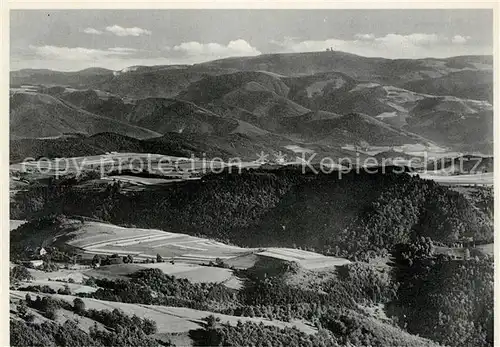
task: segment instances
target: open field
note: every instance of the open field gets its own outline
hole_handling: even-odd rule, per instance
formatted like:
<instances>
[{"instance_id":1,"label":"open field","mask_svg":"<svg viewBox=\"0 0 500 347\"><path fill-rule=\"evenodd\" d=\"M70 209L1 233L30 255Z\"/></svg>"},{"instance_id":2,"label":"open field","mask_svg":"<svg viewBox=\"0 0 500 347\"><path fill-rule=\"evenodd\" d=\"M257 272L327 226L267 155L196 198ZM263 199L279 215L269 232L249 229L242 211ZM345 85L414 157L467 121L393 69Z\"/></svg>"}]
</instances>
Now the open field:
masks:
<instances>
[{"instance_id":1,"label":"open field","mask_svg":"<svg viewBox=\"0 0 500 347\"><path fill-rule=\"evenodd\" d=\"M161 255L166 263L140 265L150 267L159 267L167 274L183 273L187 278L196 277L203 274L206 268L190 267L188 263L195 264L207 263L217 259L226 260L253 253L260 257L268 257L297 263L306 268L311 269L341 265L347 263L347 259L324 256L320 254L296 249L282 248L248 249L228 245L215 241L178 233L173 233L155 229L126 228L98 222L86 222L81 228L68 234L72 238L68 243L73 246L83 249L90 257L95 254L108 255L116 253L122 256L130 254L138 260L155 259L157 254ZM223 281L228 279L224 273L223 269L218 269L222 272L213 278ZM168 262L175 261L175 267ZM176 263L184 263L180 268ZM253 262L249 262L250 267Z\"/></svg>"},{"instance_id":2,"label":"open field","mask_svg":"<svg viewBox=\"0 0 500 347\"><path fill-rule=\"evenodd\" d=\"M196 283L205 282L213 282L222 283L230 288L238 289L242 287L241 280L234 276L231 269L215 267L200 266L218 258L237 268L251 268L258 260L275 259L287 262L294 262L306 269L312 270L335 267L349 263L347 259L326 256L316 253L296 249L282 248L248 249L228 245L218 242L182 234L173 233L150 229L125 228L103 223L91 222L86 222L82 228L72 233L73 239L68 243L83 249L89 257L95 254L108 255L116 253L122 256L130 254L138 261L148 259L155 259L157 253L161 255L165 262L161 263L143 263L112 265L82 272L86 276L117 278L122 278L144 268L159 268L166 274L180 278L184 278Z\"/></svg>"},{"instance_id":3,"label":"open field","mask_svg":"<svg viewBox=\"0 0 500 347\"><path fill-rule=\"evenodd\" d=\"M327 256L312 252L295 249L283 248L267 248L265 251L258 253L258 255L297 263L304 268L309 270L344 265L351 262L346 259Z\"/></svg>"},{"instance_id":4,"label":"open field","mask_svg":"<svg viewBox=\"0 0 500 347\"><path fill-rule=\"evenodd\" d=\"M78 230L69 234L72 238L69 244L83 249L85 253L92 255L97 254L107 255L117 253L121 255L132 255L138 259L155 259L158 253L167 261L171 260L194 263L203 263L217 258L226 259L249 251L248 250L214 241L195 237L184 234L172 233L154 229L125 228L109 224L93 222L87 222Z\"/></svg>"},{"instance_id":5,"label":"open field","mask_svg":"<svg viewBox=\"0 0 500 347\"><path fill-rule=\"evenodd\" d=\"M159 269L168 275L174 276L180 279L186 279L193 283L221 283L229 288L238 290L242 288L242 281L233 274L233 270L225 268L213 267L177 262L174 265L169 262L163 263L154 263L144 264L140 263L128 264L120 264L101 266L100 268L92 269L83 272L83 275L90 277L114 279L125 279L131 274L138 271L149 268L155 268Z\"/></svg>"},{"instance_id":6,"label":"open field","mask_svg":"<svg viewBox=\"0 0 500 347\"><path fill-rule=\"evenodd\" d=\"M97 291L98 288L93 287L80 284L76 283L68 283L50 280L41 280L43 279L38 280L34 279L25 285L40 286L47 286L56 291L60 289L64 289L65 286L68 286L72 293L91 293Z\"/></svg>"},{"instance_id":7,"label":"open field","mask_svg":"<svg viewBox=\"0 0 500 347\"><path fill-rule=\"evenodd\" d=\"M429 173L419 173L420 178L425 179L433 180L443 185L493 185L494 177L492 171L487 173L476 174L466 175L460 175L448 176L440 175Z\"/></svg>"},{"instance_id":8,"label":"open field","mask_svg":"<svg viewBox=\"0 0 500 347\"><path fill-rule=\"evenodd\" d=\"M101 323L93 320L89 318L78 315L76 313L63 309L59 309L57 317L55 320L58 324L62 324L69 320L78 320L79 324L78 325L80 329L88 333L91 327L96 327L100 330L105 331L108 329ZM38 324L45 322L49 322L53 321L40 314L37 310L31 308L27 308L29 313L33 314L34 318L33 323ZM18 312L16 303L21 299L11 295L10 299L11 299L10 309L11 313L14 312ZM21 320L21 319L11 314L11 319L16 319Z\"/></svg>"},{"instance_id":9,"label":"open field","mask_svg":"<svg viewBox=\"0 0 500 347\"><path fill-rule=\"evenodd\" d=\"M49 279L52 281L60 281L67 282L71 278L76 283L81 283L85 277L83 273L88 267L87 268L77 269L59 269L58 271L48 272L43 271L34 269L29 269L30 274L33 278L33 281L49 281Z\"/></svg>"},{"instance_id":10,"label":"open field","mask_svg":"<svg viewBox=\"0 0 500 347\"><path fill-rule=\"evenodd\" d=\"M223 283L227 286L234 289L240 289L242 286L241 282L237 277L233 275L233 271L231 269L215 267L210 267L198 265L177 263L176 264L166 263L156 263L152 264L137 264L141 267L146 268L158 268L168 275L172 275L178 278L187 279L191 282L195 283L212 282Z\"/></svg>"},{"instance_id":11,"label":"open field","mask_svg":"<svg viewBox=\"0 0 500 347\"><path fill-rule=\"evenodd\" d=\"M310 334L315 333L316 329L300 321L288 323L275 320L272 321L262 318L238 317L191 309L187 308L137 304L132 304L99 300L88 298L82 298L87 309L106 310L120 309L128 315L136 315L142 318L148 318L153 320L157 323L158 333L181 333L196 329L203 328L202 319L210 315L220 318L222 322L227 322L232 325L236 325L240 321L244 322L249 321L257 323L261 322L266 325L281 327L281 328L294 326L304 332ZM65 300L72 303L76 296L66 295L35 293L12 290L9 295L13 299L24 299L27 293L29 293L33 298L37 295L44 296L51 296L55 298Z\"/></svg>"},{"instance_id":12,"label":"open field","mask_svg":"<svg viewBox=\"0 0 500 347\"><path fill-rule=\"evenodd\" d=\"M69 269L61 269L55 272L46 273L38 270L30 269L35 280L43 284L51 280L58 280L67 281L70 277L78 284L86 277L124 278L133 273L145 268L159 268L166 274L198 283L217 282L234 289L240 289L242 285L241 280L235 276L230 268L245 269L252 267L258 262L265 267L274 264L276 260L284 262L293 262L308 270L331 268L348 263L347 259L325 256L317 253L288 248L243 248L208 239L154 229L128 228L105 223L86 220L83 224L77 222L78 228L65 232L65 243L81 250L83 258L89 260L96 255L107 256L117 254L121 257L131 255L136 263L130 264L118 264L101 266L97 269L92 269L88 266L82 266ZM228 267L207 266L210 262L223 261ZM157 263L155 258L159 255L163 258L163 262ZM20 221L12 221L13 226L18 225Z\"/></svg>"},{"instance_id":13,"label":"open field","mask_svg":"<svg viewBox=\"0 0 500 347\"><path fill-rule=\"evenodd\" d=\"M481 251L486 254L493 256L494 254L494 243L488 243L490 244L479 245L474 248L477 249Z\"/></svg>"},{"instance_id":14,"label":"open field","mask_svg":"<svg viewBox=\"0 0 500 347\"><path fill-rule=\"evenodd\" d=\"M115 175L113 176L108 176L103 179L110 181L120 181L125 183L129 183L133 185L137 185L141 186L146 185L155 185L171 183L183 181L187 179L200 179L197 177L192 178L180 176L181 178L174 179L170 178L151 178L134 176L124 175Z\"/></svg>"},{"instance_id":15,"label":"open field","mask_svg":"<svg viewBox=\"0 0 500 347\"><path fill-rule=\"evenodd\" d=\"M350 144L349 144L342 147L342 149L350 151L357 151L369 155L376 155L383 152L391 151L395 151L400 152L404 154L412 155L418 157L423 157L426 152L428 157L432 157L439 158L443 156L455 156L460 155L460 153L447 151L446 149L432 144L425 146L421 144L407 144L396 146L370 146L363 148Z\"/></svg>"},{"instance_id":16,"label":"open field","mask_svg":"<svg viewBox=\"0 0 500 347\"><path fill-rule=\"evenodd\" d=\"M27 222L24 220L12 220L11 218L10 223L10 231L11 231L17 228Z\"/></svg>"},{"instance_id":17,"label":"open field","mask_svg":"<svg viewBox=\"0 0 500 347\"><path fill-rule=\"evenodd\" d=\"M470 256L474 257L475 255L482 254L486 255L493 256L494 252L494 243L488 243L490 244L478 245L476 247L466 248L456 248L437 246L433 249L436 254L443 254L453 256L457 258L464 258L468 248L470 252Z\"/></svg>"}]
</instances>

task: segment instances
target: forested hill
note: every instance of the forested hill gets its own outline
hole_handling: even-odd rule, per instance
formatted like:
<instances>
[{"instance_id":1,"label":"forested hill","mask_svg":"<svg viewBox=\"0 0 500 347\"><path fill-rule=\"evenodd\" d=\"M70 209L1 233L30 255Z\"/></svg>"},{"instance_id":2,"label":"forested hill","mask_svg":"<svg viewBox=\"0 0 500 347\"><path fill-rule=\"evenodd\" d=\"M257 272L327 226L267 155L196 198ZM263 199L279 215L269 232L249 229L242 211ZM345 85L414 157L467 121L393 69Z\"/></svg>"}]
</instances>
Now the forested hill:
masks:
<instances>
[{"instance_id":1,"label":"forested hill","mask_svg":"<svg viewBox=\"0 0 500 347\"><path fill-rule=\"evenodd\" d=\"M205 236L244 246L280 246L313 248L317 251L353 257L370 254L384 254L399 243L407 243L421 235L445 243L452 243L464 237L473 237L476 241L487 242L493 239L492 223L487 214L476 208L463 195L433 182L401 173L399 168L386 168L386 173L350 172L340 177L336 174L306 174L292 170L251 170L242 174L228 173L206 176L202 180L170 185L160 190L133 192L123 192L117 187L98 192L89 192L72 186L53 183L46 187L34 187L23 193L19 193L11 205L11 219L28 219L51 213L75 214L93 217L117 224L125 224Z\"/></svg>"}]
</instances>

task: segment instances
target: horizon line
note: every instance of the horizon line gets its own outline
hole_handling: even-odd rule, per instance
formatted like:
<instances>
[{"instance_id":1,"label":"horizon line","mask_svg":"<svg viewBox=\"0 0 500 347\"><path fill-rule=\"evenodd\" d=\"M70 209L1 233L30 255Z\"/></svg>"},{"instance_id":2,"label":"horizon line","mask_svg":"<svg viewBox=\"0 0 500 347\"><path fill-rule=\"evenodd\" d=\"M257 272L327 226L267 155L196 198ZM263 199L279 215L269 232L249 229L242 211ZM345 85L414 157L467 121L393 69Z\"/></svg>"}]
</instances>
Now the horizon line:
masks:
<instances>
[{"instance_id":1,"label":"horizon line","mask_svg":"<svg viewBox=\"0 0 500 347\"><path fill-rule=\"evenodd\" d=\"M9 73L16 72L33 70L59 72L71 72L75 73L93 69L97 69L106 70L112 72L118 72L131 67L143 67L174 66L182 66L191 67L203 64L231 59L244 59L276 55L292 55L320 53L328 54L339 53L360 57L367 59L378 59L395 61L400 60L413 60L411 61L432 59L439 60L444 60L462 57L493 57L493 54L482 54L460 55L444 57L430 57L432 56L417 58L393 58L377 57L365 56L348 52L337 50L332 51L315 51L293 52L262 53L257 55L249 56L232 56L205 61L197 63L185 64L180 63L174 64L139 65L131 65L118 70L110 69L98 66L90 66L86 68L77 70L57 70L45 68L25 68L13 70L9 68Z\"/></svg>"}]
</instances>

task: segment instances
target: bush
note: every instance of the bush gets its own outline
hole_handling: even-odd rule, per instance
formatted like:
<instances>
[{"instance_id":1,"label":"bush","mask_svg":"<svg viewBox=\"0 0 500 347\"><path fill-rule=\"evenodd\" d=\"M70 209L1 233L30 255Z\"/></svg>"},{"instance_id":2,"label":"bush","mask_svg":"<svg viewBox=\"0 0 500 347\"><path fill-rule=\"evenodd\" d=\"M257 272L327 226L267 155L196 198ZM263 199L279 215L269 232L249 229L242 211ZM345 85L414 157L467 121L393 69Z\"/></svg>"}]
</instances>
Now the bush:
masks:
<instances>
[{"instance_id":1,"label":"bush","mask_svg":"<svg viewBox=\"0 0 500 347\"><path fill-rule=\"evenodd\" d=\"M28 312L28 309L26 305L22 302L16 307L18 313L21 318L25 317Z\"/></svg>"},{"instance_id":2,"label":"bush","mask_svg":"<svg viewBox=\"0 0 500 347\"><path fill-rule=\"evenodd\" d=\"M88 286L93 287L97 287L97 285L95 279L96 278L90 277L87 278L82 281L82 284Z\"/></svg>"},{"instance_id":3,"label":"bush","mask_svg":"<svg viewBox=\"0 0 500 347\"><path fill-rule=\"evenodd\" d=\"M17 265L10 270L10 278L11 282L31 280L32 278L31 274L28 269L24 266L20 265Z\"/></svg>"},{"instance_id":4,"label":"bush","mask_svg":"<svg viewBox=\"0 0 500 347\"><path fill-rule=\"evenodd\" d=\"M48 307L43 313L45 317L52 320L56 320L57 318L57 309L53 307Z\"/></svg>"},{"instance_id":5,"label":"bush","mask_svg":"<svg viewBox=\"0 0 500 347\"><path fill-rule=\"evenodd\" d=\"M157 325L155 321L151 320L146 318L147 319L143 319L143 322L142 329L146 335L151 335L156 333L157 331Z\"/></svg>"},{"instance_id":6,"label":"bush","mask_svg":"<svg viewBox=\"0 0 500 347\"><path fill-rule=\"evenodd\" d=\"M58 265L54 263L49 260L48 261L44 261L41 267L40 266L40 270L47 272L54 272L59 270L59 266Z\"/></svg>"},{"instance_id":7,"label":"bush","mask_svg":"<svg viewBox=\"0 0 500 347\"><path fill-rule=\"evenodd\" d=\"M24 320L29 323L33 322L35 319L35 315L31 313L27 313L24 317Z\"/></svg>"},{"instance_id":8,"label":"bush","mask_svg":"<svg viewBox=\"0 0 500 347\"><path fill-rule=\"evenodd\" d=\"M68 285L64 285L64 288L59 288L57 292L58 294L65 295L71 295L71 291Z\"/></svg>"},{"instance_id":9,"label":"bush","mask_svg":"<svg viewBox=\"0 0 500 347\"><path fill-rule=\"evenodd\" d=\"M77 314L81 314L85 312L85 308L86 308L85 304L83 300L79 298L75 298L73 301L73 304L74 310Z\"/></svg>"},{"instance_id":10,"label":"bush","mask_svg":"<svg viewBox=\"0 0 500 347\"><path fill-rule=\"evenodd\" d=\"M43 286L38 285L32 286L34 285L30 285L23 287L19 288L19 290L24 291L37 292L51 294L56 294L56 291L49 286L47 285L41 285Z\"/></svg>"}]
</instances>

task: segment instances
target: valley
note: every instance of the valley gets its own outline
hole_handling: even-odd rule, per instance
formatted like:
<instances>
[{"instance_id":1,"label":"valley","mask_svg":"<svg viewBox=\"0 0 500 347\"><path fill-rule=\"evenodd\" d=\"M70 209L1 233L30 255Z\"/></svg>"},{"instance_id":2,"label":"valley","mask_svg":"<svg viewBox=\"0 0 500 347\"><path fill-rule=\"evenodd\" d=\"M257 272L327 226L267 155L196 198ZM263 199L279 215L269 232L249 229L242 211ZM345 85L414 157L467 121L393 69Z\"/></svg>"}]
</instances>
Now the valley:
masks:
<instances>
[{"instance_id":1,"label":"valley","mask_svg":"<svg viewBox=\"0 0 500 347\"><path fill-rule=\"evenodd\" d=\"M10 328L13 345L62 346L318 346L415 346L493 347L493 56L468 56L433 59L391 59L367 57L331 50L321 52L287 53L225 58L196 64L137 66L116 70L93 68L72 72L26 69L10 72Z\"/></svg>"}]
</instances>

